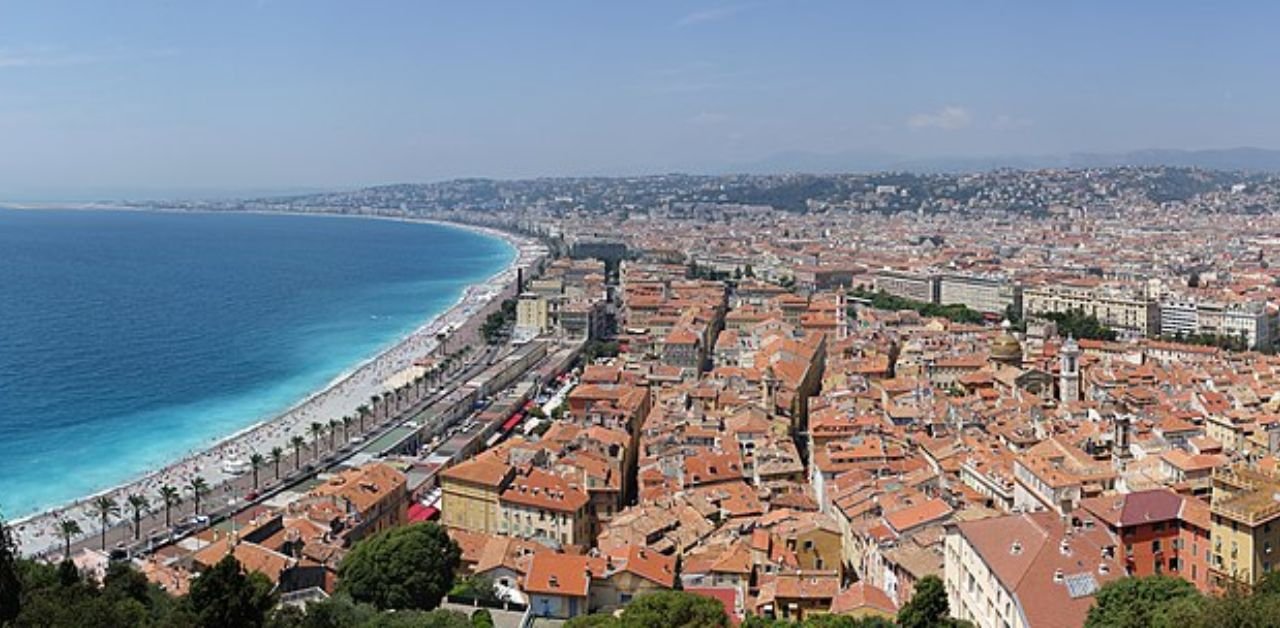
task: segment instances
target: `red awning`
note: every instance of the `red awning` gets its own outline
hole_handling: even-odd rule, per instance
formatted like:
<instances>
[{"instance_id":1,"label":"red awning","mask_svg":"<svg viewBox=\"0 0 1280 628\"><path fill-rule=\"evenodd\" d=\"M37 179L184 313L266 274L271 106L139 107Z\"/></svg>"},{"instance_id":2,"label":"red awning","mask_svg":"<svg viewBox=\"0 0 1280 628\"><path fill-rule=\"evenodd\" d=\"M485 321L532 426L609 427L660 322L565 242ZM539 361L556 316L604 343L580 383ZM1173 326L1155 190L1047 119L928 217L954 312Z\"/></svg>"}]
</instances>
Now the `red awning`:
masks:
<instances>
[{"instance_id":1,"label":"red awning","mask_svg":"<svg viewBox=\"0 0 1280 628\"><path fill-rule=\"evenodd\" d=\"M501 426L501 430L504 432L510 431L523 420L524 417L522 413L517 413L508 418Z\"/></svg>"},{"instance_id":2,"label":"red awning","mask_svg":"<svg viewBox=\"0 0 1280 628\"><path fill-rule=\"evenodd\" d=\"M431 520L437 518L440 513L439 509L433 506L424 506L419 503L415 503L408 508L407 514L410 522L421 522Z\"/></svg>"}]
</instances>

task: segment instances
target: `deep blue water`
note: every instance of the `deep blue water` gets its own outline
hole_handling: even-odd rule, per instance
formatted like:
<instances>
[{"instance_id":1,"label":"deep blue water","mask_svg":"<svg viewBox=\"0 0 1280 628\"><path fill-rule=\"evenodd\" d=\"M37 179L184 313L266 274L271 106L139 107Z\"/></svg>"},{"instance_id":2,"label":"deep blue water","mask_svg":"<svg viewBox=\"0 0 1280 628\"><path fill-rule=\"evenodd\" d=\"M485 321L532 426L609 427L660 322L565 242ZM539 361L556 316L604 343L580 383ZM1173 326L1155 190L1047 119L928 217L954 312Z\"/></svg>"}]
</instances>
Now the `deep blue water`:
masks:
<instances>
[{"instance_id":1,"label":"deep blue water","mask_svg":"<svg viewBox=\"0 0 1280 628\"><path fill-rule=\"evenodd\" d=\"M500 270L515 254L504 241L450 227L364 219L264 215L62 211L0 211L0 509L9 517L21 516L114 485L285 409L452 305L467 286Z\"/></svg>"}]
</instances>

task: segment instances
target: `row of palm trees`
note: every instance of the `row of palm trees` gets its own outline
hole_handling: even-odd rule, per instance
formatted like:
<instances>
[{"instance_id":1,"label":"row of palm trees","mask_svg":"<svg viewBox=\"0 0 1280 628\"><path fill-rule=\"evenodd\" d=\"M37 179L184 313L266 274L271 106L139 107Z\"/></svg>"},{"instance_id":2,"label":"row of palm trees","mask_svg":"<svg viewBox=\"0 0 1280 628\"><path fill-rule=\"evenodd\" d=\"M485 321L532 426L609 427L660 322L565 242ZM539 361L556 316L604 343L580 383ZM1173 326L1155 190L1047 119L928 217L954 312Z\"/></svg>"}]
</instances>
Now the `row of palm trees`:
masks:
<instances>
[{"instance_id":1,"label":"row of palm trees","mask_svg":"<svg viewBox=\"0 0 1280 628\"><path fill-rule=\"evenodd\" d=\"M183 503L183 490L190 492L195 514L200 515L202 498L210 492L211 488L204 478L198 476L193 478L181 489L168 484L162 485L158 491L159 503L162 504L166 527L170 527L172 510ZM106 536L111 523L122 515L122 505L114 498L107 495L100 495L91 502L92 508L100 523L100 543L102 550L106 551ZM142 518L151 513L152 501L144 494L128 494L124 503L131 513L133 533L135 541L140 538ZM64 519L59 522L59 531L64 541L64 555L69 556L72 541L84 532L77 521L70 519Z\"/></svg>"},{"instance_id":2,"label":"row of palm trees","mask_svg":"<svg viewBox=\"0 0 1280 628\"><path fill-rule=\"evenodd\" d=\"M358 433L364 433L367 419L377 417L384 421L425 398L430 390L438 386L444 377L464 364L463 360L473 349L469 346L464 346L409 382L395 389L371 396L370 404L358 406L354 417L348 415L338 419L331 419L326 423L312 422L308 428L312 458L319 459L321 442L327 437L329 450L334 451L336 434L340 429L343 442L349 442L352 425L358 425ZM200 514L201 500L212 490L206 480L198 476L189 481L182 489L166 484L159 488L157 503L162 505L166 528L171 528L171 512L183 503L184 491L190 494L196 515ZM122 516L122 505L112 497L103 495L94 499L91 506L100 523L100 546L106 550L106 537L110 524ZM255 452L249 457L254 491L260 488L260 471L269 461L273 466L275 479L279 480L286 451L277 445L270 450L269 457ZM151 513L152 501L143 494L130 494L125 497L125 505L131 513L134 541L140 539L142 518ZM64 541L65 554L69 557L72 541L84 533L76 520L64 519L59 522L59 531ZM301 468L301 457L308 443L303 435L294 435L290 442L293 448L295 472Z\"/></svg>"}]
</instances>

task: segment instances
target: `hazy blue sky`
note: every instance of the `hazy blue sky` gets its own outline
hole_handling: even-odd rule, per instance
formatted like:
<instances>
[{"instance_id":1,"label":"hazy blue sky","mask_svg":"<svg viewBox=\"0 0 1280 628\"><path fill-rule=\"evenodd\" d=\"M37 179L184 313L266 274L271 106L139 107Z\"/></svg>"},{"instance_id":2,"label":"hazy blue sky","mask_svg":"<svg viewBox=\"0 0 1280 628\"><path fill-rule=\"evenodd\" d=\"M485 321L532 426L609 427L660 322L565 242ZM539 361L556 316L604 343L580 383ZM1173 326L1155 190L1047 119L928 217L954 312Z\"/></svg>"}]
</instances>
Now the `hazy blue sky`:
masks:
<instances>
[{"instance_id":1,"label":"hazy blue sky","mask_svg":"<svg viewBox=\"0 0 1280 628\"><path fill-rule=\"evenodd\" d=\"M1280 147L1280 2L816 2L553 2L302 1L212 2L0 0L0 198L91 191L333 187L466 176L519 176L721 169L787 151L884 151L910 156L1117 151L1141 148Z\"/></svg>"}]
</instances>

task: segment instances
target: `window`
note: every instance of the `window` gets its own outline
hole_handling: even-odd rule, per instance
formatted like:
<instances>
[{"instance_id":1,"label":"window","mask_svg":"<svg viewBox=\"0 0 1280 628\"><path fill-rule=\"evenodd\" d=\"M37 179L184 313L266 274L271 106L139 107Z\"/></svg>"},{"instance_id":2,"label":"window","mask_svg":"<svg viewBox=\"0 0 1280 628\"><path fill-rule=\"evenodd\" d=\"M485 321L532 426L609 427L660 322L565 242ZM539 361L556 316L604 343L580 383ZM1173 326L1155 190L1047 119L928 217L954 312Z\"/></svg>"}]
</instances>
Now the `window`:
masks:
<instances>
[{"instance_id":1,"label":"window","mask_svg":"<svg viewBox=\"0 0 1280 628\"><path fill-rule=\"evenodd\" d=\"M1152 541L1152 552L1158 552L1162 551L1161 548L1161 541L1158 539Z\"/></svg>"}]
</instances>

